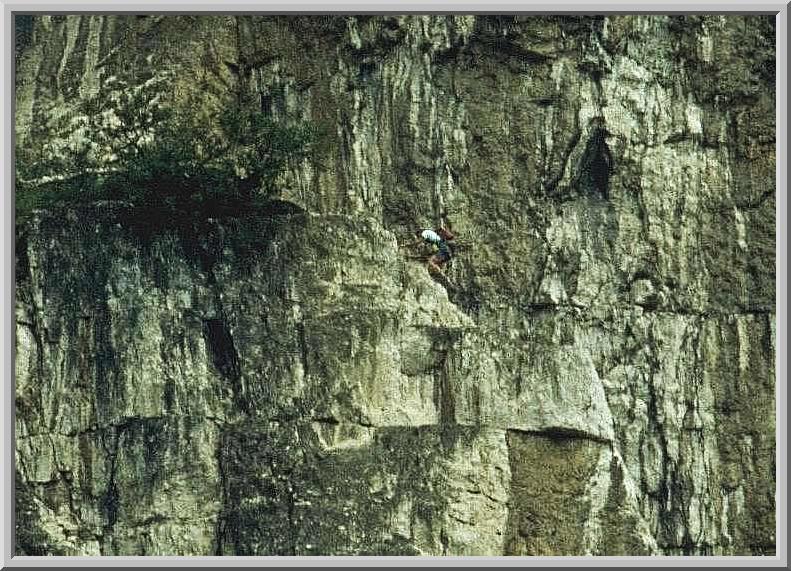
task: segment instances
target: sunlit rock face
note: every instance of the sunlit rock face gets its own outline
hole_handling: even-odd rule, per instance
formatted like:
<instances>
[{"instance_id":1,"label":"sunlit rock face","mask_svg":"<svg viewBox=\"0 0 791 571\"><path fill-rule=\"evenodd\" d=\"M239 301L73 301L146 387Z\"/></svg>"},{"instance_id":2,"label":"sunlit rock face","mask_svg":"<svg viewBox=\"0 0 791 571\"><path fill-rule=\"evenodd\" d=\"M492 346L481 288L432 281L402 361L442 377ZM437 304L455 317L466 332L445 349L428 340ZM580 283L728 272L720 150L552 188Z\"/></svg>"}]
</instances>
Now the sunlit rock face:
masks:
<instances>
[{"instance_id":1,"label":"sunlit rock face","mask_svg":"<svg viewBox=\"0 0 791 571\"><path fill-rule=\"evenodd\" d=\"M282 176L279 206L254 218L210 220L197 236L166 229L143 237L124 216L124 204L112 201L34 215L16 235L16 444L17 552L31 554L102 555L718 555L775 554L775 121L773 17L487 17L188 17L82 16L35 18L18 38L16 121L19 140L56 152L83 136L69 117L113 75L160 74L170 95L210 109L243 90L268 114L309 120L325 133L322 152ZM448 276L456 287L446 291L405 246L415 228L450 222L459 242Z\"/></svg>"}]
</instances>

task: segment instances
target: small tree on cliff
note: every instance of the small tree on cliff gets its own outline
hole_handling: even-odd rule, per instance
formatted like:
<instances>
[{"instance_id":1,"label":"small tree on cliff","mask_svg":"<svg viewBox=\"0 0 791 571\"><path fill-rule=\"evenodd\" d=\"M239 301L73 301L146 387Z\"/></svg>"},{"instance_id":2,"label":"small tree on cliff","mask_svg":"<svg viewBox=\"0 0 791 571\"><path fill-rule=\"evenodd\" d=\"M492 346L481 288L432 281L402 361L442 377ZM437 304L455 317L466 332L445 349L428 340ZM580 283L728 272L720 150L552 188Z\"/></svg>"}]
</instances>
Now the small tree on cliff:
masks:
<instances>
[{"instance_id":1,"label":"small tree on cliff","mask_svg":"<svg viewBox=\"0 0 791 571\"><path fill-rule=\"evenodd\" d=\"M24 192L36 192L45 182L58 181L59 192L47 192L48 197L58 196L71 202L94 199L99 197L123 199L145 208L176 209L186 212L211 210L224 205L242 205L260 197L271 197L277 192L277 179L289 166L297 164L310 154L315 132L306 122L276 120L257 111L254 106L238 100L224 108L210 108L198 99L165 102L162 95L172 83L172 76L152 75L133 81L112 77L102 83L98 93L84 102L59 131L68 133L64 144L56 145L42 143L37 152L18 152L17 179Z\"/></svg>"},{"instance_id":2,"label":"small tree on cliff","mask_svg":"<svg viewBox=\"0 0 791 571\"><path fill-rule=\"evenodd\" d=\"M119 128L122 140L127 140L123 155L119 155L120 179L124 186L139 189L152 203L209 205L206 201L249 202L260 196L271 197L277 192L277 179L289 167L297 164L309 155L314 138L313 129L304 122L279 120L264 115L252 105L236 102L215 112L206 111L198 112L201 107L198 100L168 107L158 106L155 93L148 101L132 100L126 107L124 119ZM159 110L154 114L142 114L139 109L149 109L152 105ZM139 125L141 117L145 125Z\"/></svg>"}]
</instances>

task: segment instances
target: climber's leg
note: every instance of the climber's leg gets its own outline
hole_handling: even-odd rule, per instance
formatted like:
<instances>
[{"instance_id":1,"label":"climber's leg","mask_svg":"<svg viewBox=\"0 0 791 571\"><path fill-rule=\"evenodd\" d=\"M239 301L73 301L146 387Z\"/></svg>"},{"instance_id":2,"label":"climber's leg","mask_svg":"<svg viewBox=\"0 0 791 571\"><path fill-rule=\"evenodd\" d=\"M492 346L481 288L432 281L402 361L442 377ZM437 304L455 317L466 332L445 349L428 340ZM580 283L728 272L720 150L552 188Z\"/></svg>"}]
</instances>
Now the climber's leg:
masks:
<instances>
[{"instance_id":1,"label":"climber's leg","mask_svg":"<svg viewBox=\"0 0 791 571\"><path fill-rule=\"evenodd\" d=\"M443 262L440 258L438 254L433 254L428 260L428 268L430 272L442 273L441 265Z\"/></svg>"}]
</instances>

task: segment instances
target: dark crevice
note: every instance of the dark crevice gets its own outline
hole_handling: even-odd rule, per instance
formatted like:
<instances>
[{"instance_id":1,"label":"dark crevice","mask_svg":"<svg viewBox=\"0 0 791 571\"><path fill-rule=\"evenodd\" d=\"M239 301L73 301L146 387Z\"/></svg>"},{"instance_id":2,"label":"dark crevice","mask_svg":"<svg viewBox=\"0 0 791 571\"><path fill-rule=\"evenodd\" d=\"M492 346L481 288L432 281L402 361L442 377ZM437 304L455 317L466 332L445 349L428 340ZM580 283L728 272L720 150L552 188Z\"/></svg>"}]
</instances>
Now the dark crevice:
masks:
<instances>
[{"instance_id":1,"label":"dark crevice","mask_svg":"<svg viewBox=\"0 0 791 571\"><path fill-rule=\"evenodd\" d=\"M225 464L223 460L223 439L218 437L215 452L215 458L219 480L218 485L221 496L221 507L219 511L215 525L214 542L215 540L214 553L217 557L224 555L224 548L226 537L226 513L230 505L228 494L228 481L226 473Z\"/></svg>"},{"instance_id":2,"label":"dark crevice","mask_svg":"<svg viewBox=\"0 0 791 571\"><path fill-rule=\"evenodd\" d=\"M28 249L28 241L27 232L17 233L15 240L15 282L18 286L31 280L32 275L30 267L30 263Z\"/></svg>"},{"instance_id":3,"label":"dark crevice","mask_svg":"<svg viewBox=\"0 0 791 571\"><path fill-rule=\"evenodd\" d=\"M111 334L111 313L106 300L100 299L97 305L93 329L95 376L94 382L97 405L97 415L100 420L112 418L114 408L123 403L125 397L123 384L118 382L118 376L120 369Z\"/></svg>"},{"instance_id":4,"label":"dark crevice","mask_svg":"<svg viewBox=\"0 0 791 571\"><path fill-rule=\"evenodd\" d=\"M441 425L455 424L455 404L452 390L450 386L450 381L447 369L447 351L444 351L441 358L442 363L437 374L438 378L438 384L437 399L438 403L440 420L439 421Z\"/></svg>"},{"instance_id":5,"label":"dark crevice","mask_svg":"<svg viewBox=\"0 0 791 571\"><path fill-rule=\"evenodd\" d=\"M603 127L603 122L599 121L594 125L587 141L586 146L577 168L577 173L572 184L583 196L596 196L606 200L609 196L609 179L612 169L612 156L606 141L607 130Z\"/></svg>"},{"instance_id":6,"label":"dark crevice","mask_svg":"<svg viewBox=\"0 0 791 571\"><path fill-rule=\"evenodd\" d=\"M230 331L227 325L223 319L207 319L203 321L203 327L204 335L211 353L214 365L223 376L230 379L238 379L239 373L238 358Z\"/></svg>"},{"instance_id":7,"label":"dark crevice","mask_svg":"<svg viewBox=\"0 0 791 571\"><path fill-rule=\"evenodd\" d=\"M111 429L109 436L110 442L108 446L105 440L106 435L100 436L100 441L105 451L106 457L105 461L108 465L108 483L104 494L101 499L101 506L104 523L103 528L101 547L101 555L107 555L107 546L105 542L109 536L111 543L114 527L118 520L118 514L120 506L120 493L116 482L117 464L117 457L121 438L125 429L125 425L120 425Z\"/></svg>"},{"instance_id":8,"label":"dark crevice","mask_svg":"<svg viewBox=\"0 0 791 571\"><path fill-rule=\"evenodd\" d=\"M455 427L457 427L454 391L452 385L452 375L449 369L449 358L458 337L454 335L450 337L443 336L436 340L435 351L438 355L438 363L435 370L434 393L434 402L439 414L438 422L441 429L441 442L446 449L452 448L456 440L456 432Z\"/></svg>"},{"instance_id":9,"label":"dark crevice","mask_svg":"<svg viewBox=\"0 0 791 571\"><path fill-rule=\"evenodd\" d=\"M444 527L440 530L440 540L442 547L442 555L445 556L449 554L449 540L448 536Z\"/></svg>"},{"instance_id":10,"label":"dark crevice","mask_svg":"<svg viewBox=\"0 0 791 571\"><path fill-rule=\"evenodd\" d=\"M248 412L248 406L243 397L239 359L229 327L224 319L217 318L203 319L203 335L212 358L213 364L220 375L230 382L233 396L237 404L243 411Z\"/></svg>"},{"instance_id":11,"label":"dark crevice","mask_svg":"<svg viewBox=\"0 0 791 571\"><path fill-rule=\"evenodd\" d=\"M611 440L607 438L581 430L570 427L555 426L543 428L539 430L531 430L509 429L509 432L520 433L538 437L548 438L552 440L586 440L603 444L611 444Z\"/></svg>"},{"instance_id":12,"label":"dark crevice","mask_svg":"<svg viewBox=\"0 0 791 571\"><path fill-rule=\"evenodd\" d=\"M173 414L175 411L175 393L176 389L174 379L169 378L165 381L165 385L163 391L163 399L165 410L168 414Z\"/></svg>"},{"instance_id":13,"label":"dark crevice","mask_svg":"<svg viewBox=\"0 0 791 571\"><path fill-rule=\"evenodd\" d=\"M647 386L648 391L647 410L649 434L656 435L662 457L660 482L657 497L657 504L659 508L659 538L672 537L673 533L671 528L672 516L672 487L668 482L672 476L671 470L668 464L668 444L659 415L660 405L654 383L661 366L653 351L648 351L647 360L650 367ZM657 346L653 334L653 330L649 328L647 347L652 348Z\"/></svg>"}]
</instances>

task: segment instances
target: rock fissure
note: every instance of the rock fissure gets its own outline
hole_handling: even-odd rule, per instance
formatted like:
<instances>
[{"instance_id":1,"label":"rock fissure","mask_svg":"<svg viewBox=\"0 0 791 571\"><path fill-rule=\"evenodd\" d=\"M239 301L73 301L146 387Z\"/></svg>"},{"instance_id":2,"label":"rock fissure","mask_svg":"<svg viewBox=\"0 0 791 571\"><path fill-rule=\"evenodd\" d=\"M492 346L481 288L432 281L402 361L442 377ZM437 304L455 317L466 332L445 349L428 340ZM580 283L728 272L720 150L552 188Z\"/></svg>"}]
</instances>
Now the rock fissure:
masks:
<instances>
[{"instance_id":1,"label":"rock fissure","mask_svg":"<svg viewBox=\"0 0 791 571\"><path fill-rule=\"evenodd\" d=\"M20 551L39 554L174 555L520 555L763 554L774 551L775 225L773 19L760 16L281 16L125 17L97 15L31 18L17 57L17 159L32 157L35 169L19 174L16 263L16 452ZM156 101L197 118L211 144L218 110L250 106L271 121L305 122L320 135L320 147L283 169L270 202L245 212L162 225L128 219L134 209L115 202L23 210L36 196L119 167L98 164L74 179L67 149L102 142L86 128L87 99L111 107L138 88L156 91ZM460 245L445 272L458 287L448 292L399 247L418 228L450 223Z\"/></svg>"}]
</instances>

